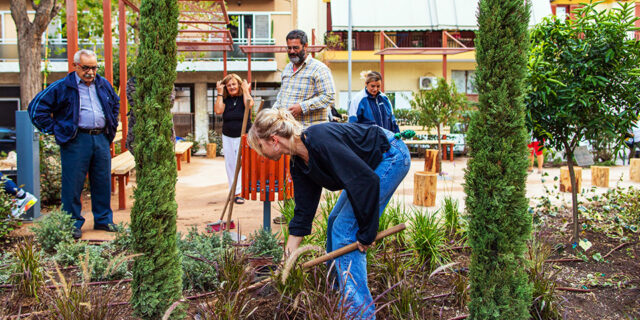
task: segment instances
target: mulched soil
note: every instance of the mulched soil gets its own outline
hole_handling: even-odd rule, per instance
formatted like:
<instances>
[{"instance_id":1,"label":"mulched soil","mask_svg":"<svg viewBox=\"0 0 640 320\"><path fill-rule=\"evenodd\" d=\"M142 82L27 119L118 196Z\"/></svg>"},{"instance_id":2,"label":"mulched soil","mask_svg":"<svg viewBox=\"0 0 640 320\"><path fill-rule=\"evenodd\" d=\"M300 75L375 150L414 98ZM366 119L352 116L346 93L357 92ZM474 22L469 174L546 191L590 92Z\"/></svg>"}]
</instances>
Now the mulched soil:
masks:
<instances>
[{"instance_id":1,"label":"mulched soil","mask_svg":"<svg viewBox=\"0 0 640 320\"><path fill-rule=\"evenodd\" d=\"M588 251L589 257L598 251L603 256L611 252L601 263L591 259L587 262L553 262L552 270L558 270L556 286L560 287L591 290L588 292L555 291L561 306L564 319L640 319L640 246L638 234L629 234L630 243L612 252L610 251L621 244L620 239L611 237L601 233L587 230L581 236L590 240L593 245ZM424 297L433 297L425 301L427 313L425 319L451 319L469 313L458 303L459 295L445 295L453 292L456 273L448 271L435 274L429 281ZM555 217L546 216L546 222L540 231L541 237L552 248L565 248L554 252L548 259L573 259L578 251L571 246L571 225L567 225L567 221L571 221L571 212L563 208ZM44 306L34 299L19 296L14 290L0 288L0 317L43 311ZM254 300L249 304L248 309L256 309L250 319L273 319L279 308L279 294L271 288L265 288L254 293ZM130 294L129 282L117 285L103 286L103 290L112 290L108 303L128 302ZM470 249L462 248L452 251L452 260L459 263L454 268L465 274L468 267ZM111 307L114 311L112 319L135 319L130 306L125 304ZM192 315L196 314L196 307L212 297L204 297L188 302L187 312ZM10 250L21 238L10 238L9 242L0 244L0 250ZM65 270L64 275L74 281L79 281L74 270ZM45 312L32 317L34 319L50 319ZM385 319L388 311L382 308L377 319ZM373 297L381 293L379 288L372 288ZM253 262L258 268L262 263ZM189 292L184 295L198 294Z\"/></svg>"}]
</instances>

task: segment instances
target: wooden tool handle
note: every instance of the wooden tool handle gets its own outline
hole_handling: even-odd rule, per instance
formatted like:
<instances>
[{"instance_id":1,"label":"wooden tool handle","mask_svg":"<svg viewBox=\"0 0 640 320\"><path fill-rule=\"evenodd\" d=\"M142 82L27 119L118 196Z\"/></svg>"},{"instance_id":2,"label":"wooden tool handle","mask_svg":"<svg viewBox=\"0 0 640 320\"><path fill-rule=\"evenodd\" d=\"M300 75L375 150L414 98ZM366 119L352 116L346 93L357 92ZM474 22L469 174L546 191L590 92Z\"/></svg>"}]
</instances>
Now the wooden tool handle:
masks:
<instances>
[{"instance_id":1,"label":"wooden tool handle","mask_svg":"<svg viewBox=\"0 0 640 320\"><path fill-rule=\"evenodd\" d=\"M358 249L357 243L352 243L313 260L308 261L302 265L303 269L309 268L324 262L331 260L348 253L354 251ZM394 234L406 229L405 223L402 223L388 229L382 231L377 234L375 241L379 240L390 235Z\"/></svg>"}]
</instances>

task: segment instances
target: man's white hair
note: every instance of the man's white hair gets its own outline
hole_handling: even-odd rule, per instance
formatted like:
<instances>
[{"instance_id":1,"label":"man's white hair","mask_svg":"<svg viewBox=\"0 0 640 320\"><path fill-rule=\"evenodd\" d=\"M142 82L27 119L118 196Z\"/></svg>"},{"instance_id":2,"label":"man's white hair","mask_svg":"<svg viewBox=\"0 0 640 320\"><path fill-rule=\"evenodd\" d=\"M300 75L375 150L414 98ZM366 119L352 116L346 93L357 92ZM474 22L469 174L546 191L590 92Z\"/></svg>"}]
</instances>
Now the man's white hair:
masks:
<instances>
[{"instance_id":1,"label":"man's white hair","mask_svg":"<svg viewBox=\"0 0 640 320\"><path fill-rule=\"evenodd\" d=\"M84 55L91 57L97 57L96 53L94 51L86 49L81 49L74 54L74 58L73 59L74 63L79 64L81 56Z\"/></svg>"}]
</instances>

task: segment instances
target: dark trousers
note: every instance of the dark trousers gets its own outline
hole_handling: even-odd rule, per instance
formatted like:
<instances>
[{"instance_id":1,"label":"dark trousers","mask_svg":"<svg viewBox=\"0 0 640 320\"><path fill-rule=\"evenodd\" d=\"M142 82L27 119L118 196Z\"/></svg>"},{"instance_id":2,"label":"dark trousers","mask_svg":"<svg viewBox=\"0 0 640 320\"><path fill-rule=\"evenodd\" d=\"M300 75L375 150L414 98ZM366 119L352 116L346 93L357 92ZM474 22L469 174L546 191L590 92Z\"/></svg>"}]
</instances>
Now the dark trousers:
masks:
<instances>
[{"instance_id":1,"label":"dark trousers","mask_svg":"<svg viewBox=\"0 0 640 320\"><path fill-rule=\"evenodd\" d=\"M15 183L10 179L5 176L0 172L0 184L2 184L4 189L6 193L11 195L15 197L19 189Z\"/></svg>"},{"instance_id":2,"label":"dark trousers","mask_svg":"<svg viewBox=\"0 0 640 320\"><path fill-rule=\"evenodd\" d=\"M105 226L113 223L113 214L110 207L111 189L111 160L109 146L109 142L104 134L94 135L78 132L76 138L61 146L62 186L61 194L63 210L69 212L75 221L75 227L80 229L85 221L81 214L82 207L81 200L81 194L87 172L89 175L92 210L94 217L94 227L98 225Z\"/></svg>"}]
</instances>

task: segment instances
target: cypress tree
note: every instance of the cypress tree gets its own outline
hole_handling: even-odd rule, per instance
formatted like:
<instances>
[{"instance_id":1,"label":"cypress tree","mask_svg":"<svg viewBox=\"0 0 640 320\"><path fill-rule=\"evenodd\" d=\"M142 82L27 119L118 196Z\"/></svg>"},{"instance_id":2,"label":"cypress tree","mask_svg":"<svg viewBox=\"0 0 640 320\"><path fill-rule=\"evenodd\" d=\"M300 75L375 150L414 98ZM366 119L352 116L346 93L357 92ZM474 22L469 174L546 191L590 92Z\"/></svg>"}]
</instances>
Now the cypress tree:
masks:
<instances>
[{"instance_id":1,"label":"cypress tree","mask_svg":"<svg viewBox=\"0 0 640 320\"><path fill-rule=\"evenodd\" d=\"M478 16L479 29L475 40L477 64L476 83L479 95L479 110L472 119L467 137L470 148L470 158L465 176L466 205L470 216L468 241L472 249L470 269L471 299L469 305L470 319L528 319L531 300L531 290L524 268L525 261L523 256L531 230L531 217L527 210L528 204L525 187L527 172L527 133L525 127L523 96L524 92L523 80L525 76L529 42L528 35L529 7L521 0L480 0Z\"/></svg>"},{"instance_id":2,"label":"cypress tree","mask_svg":"<svg viewBox=\"0 0 640 320\"><path fill-rule=\"evenodd\" d=\"M175 186L177 174L172 137L172 121L170 97L176 77L177 55L176 37L178 32L178 5L176 0L142 0L140 7L140 44L135 70L137 75L134 113L137 119L134 127L137 188L134 193L135 201L131 213L131 227L134 240L134 251L143 255L136 257L134 262L131 303L137 315L144 319L159 319L170 305L181 298L182 281L181 266L176 244L176 225L177 205L175 201Z\"/></svg>"}]
</instances>

